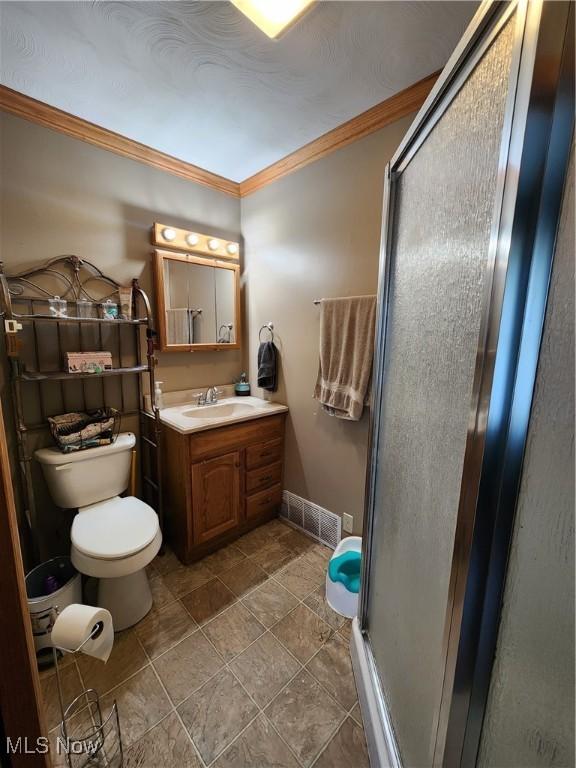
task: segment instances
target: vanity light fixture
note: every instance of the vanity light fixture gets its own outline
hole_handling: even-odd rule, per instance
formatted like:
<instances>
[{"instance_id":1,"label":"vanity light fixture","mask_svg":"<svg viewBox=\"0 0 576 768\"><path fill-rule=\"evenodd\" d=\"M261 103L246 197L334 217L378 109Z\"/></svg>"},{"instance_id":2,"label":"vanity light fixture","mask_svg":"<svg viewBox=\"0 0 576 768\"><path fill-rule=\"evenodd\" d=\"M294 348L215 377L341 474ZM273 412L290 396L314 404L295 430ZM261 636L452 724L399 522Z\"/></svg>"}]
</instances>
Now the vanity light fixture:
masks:
<instances>
[{"instance_id":1,"label":"vanity light fixture","mask_svg":"<svg viewBox=\"0 0 576 768\"><path fill-rule=\"evenodd\" d=\"M169 242L173 241L176 237L176 233L174 229L170 228L164 228L162 231L162 235L165 240Z\"/></svg>"},{"instance_id":2,"label":"vanity light fixture","mask_svg":"<svg viewBox=\"0 0 576 768\"><path fill-rule=\"evenodd\" d=\"M211 234L179 228L168 224L155 222L152 229L152 243L157 247L175 249L185 253L191 252L208 256L234 260L238 261L240 247L239 242L218 237Z\"/></svg>"},{"instance_id":3,"label":"vanity light fixture","mask_svg":"<svg viewBox=\"0 0 576 768\"><path fill-rule=\"evenodd\" d=\"M314 0L230 0L234 5L262 31L271 39L275 39L288 27L297 21L313 4Z\"/></svg>"}]
</instances>

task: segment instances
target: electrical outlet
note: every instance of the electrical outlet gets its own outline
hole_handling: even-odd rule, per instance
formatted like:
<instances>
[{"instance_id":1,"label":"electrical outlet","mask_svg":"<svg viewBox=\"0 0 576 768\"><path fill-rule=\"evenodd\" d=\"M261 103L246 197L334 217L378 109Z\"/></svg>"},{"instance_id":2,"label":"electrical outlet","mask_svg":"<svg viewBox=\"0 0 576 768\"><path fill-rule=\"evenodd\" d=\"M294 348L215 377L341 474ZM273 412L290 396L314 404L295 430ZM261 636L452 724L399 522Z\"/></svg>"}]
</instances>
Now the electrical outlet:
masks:
<instances>
[{"instance_id":1,"label":"electrical outlet","mask_svg":"<svg viewBox=\"0 0 576 768\"><path fill-rule=\"evenodd\" d=\"M343 515L343 530L349 533L352 533L353 529L353 516L349 514L345 513Z\"/></svg>"}]
</instances>

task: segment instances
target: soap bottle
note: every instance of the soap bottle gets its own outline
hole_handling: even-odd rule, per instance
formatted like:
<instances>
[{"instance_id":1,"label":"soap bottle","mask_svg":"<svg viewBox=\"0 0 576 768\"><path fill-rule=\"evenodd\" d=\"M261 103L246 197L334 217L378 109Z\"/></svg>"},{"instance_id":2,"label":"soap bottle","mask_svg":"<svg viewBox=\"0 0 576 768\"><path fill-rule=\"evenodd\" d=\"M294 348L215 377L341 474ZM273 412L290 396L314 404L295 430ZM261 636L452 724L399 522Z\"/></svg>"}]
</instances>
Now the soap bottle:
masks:
<instances>
[{"instance_id":1,"label":"soap bottle","mask_svg":"<svg viewBox=\"0 0 576 768\"><path fill-rule=\"evenodd\" d=\"M247 375L244 371L240 377L239 381L235 385L235 392L236 396L250 396L250 385L247 379Z\"/></svg>"},{"instance_id":2,"label":"soap bottle","mask_svg":"<svg viewBox=\"0 0 576 768\"><path fill-rule=\"evenodd\" d=\"M154 403L155 407L159 410L163 408L164 406L163 393L161 389L162 381L155 381L154 398Z\"/></svg>"}]
</instances>

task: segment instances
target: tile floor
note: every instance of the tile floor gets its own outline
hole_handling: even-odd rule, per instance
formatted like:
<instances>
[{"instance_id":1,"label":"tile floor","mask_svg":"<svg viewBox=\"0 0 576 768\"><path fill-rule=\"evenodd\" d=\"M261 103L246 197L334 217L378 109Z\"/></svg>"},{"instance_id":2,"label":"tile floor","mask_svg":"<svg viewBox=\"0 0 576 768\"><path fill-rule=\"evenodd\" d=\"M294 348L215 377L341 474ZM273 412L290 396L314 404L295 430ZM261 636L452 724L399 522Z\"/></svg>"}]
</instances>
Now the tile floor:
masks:
<instances>
[{"instance_id":1,"label":"tile floor","mask_svg":"<svg viewBox=\"0 0 576 768\"><path fill-rule=\"evenodd\" d=\"M192 566L184 567L170 551L148 567L155 607L137 626L116 635L113 653L106 665L87 656L68 657L61 668L64 694L68 701L88 686L99 690L106 713L115 700L119 707L127 768L309 768L367 768L369 764L349 653L350 623L330 610L324 598L325 567L331 551L276 519ZM41 675L49 728L54 729L60 719L53 671ZM55 766L65 765L62 756L53 756Z\"/></svg>"}]
</instances>

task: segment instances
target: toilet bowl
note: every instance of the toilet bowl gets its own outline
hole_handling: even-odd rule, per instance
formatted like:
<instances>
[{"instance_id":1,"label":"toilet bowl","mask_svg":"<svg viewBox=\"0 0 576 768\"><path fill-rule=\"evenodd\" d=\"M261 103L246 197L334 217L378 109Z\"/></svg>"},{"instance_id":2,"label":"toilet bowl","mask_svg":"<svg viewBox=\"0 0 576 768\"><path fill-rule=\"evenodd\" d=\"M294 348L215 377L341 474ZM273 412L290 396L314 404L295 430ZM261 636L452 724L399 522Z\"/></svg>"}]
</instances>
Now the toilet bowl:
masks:
<instances>
[{"instance_id":1,"label":"toilet bowl","mask_svg":"<svg viewBox=\"0 0 576 768\"><path fill-rule=\"evenodd\" d=\"M157 514L151 507L135 497L119 497L128 485L132 450L135 444L135 436L131 433L120 433L113 444L89 449L65 455L56 448L39 449L35 454L42 467L52 498L61 507L78 509L71 528L71 559L77 570L86 575L98 578L98 605L110 611L116 631L132 626L145 616L152 606L152 597L145 569L159 551L162 538Z\"/></svg>"}]
</instances>

